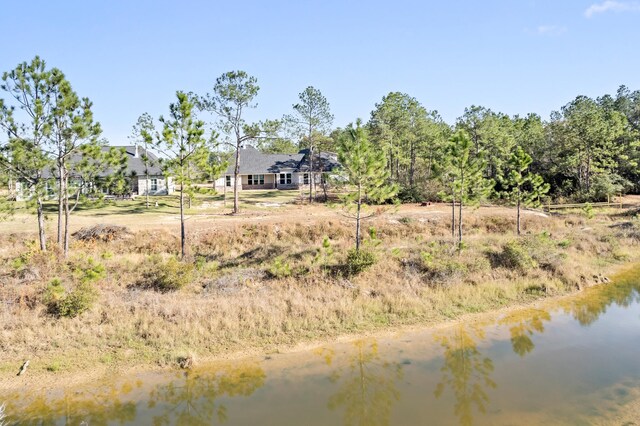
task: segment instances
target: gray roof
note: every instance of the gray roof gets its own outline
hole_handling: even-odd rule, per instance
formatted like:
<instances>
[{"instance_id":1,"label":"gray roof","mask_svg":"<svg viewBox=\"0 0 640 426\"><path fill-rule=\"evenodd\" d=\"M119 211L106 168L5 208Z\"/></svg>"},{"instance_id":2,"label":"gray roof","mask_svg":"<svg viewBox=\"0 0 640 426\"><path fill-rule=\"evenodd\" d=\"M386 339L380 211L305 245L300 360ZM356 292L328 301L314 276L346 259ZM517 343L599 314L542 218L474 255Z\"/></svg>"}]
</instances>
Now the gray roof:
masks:
<instances>
[{"instance_id":1,"label":"gray roof","mask_svg":"<svg viewBox=\"0 0 640 426\"><path fill-rule=\"evenodd\" d=\"M145 151L143 147L138 146L136 155L136 146L115 146L112 148L124 148L126 151L128 164L127 165L126 173L130 175L134 174L140 176L145 174L145 165L142 158L145 153ZM160 159L152 152L148 150L146 151L148 174L151 175L163 175L163 172L160 166ZM112 147L103 147L103 150L107 151Z\"/></svg>"},{"instance_id":2,"label":"gray roof","mask_svg":"<svg viewBox=\"0 0 640 426\"><path fill-rule=\"evenodd\" d=\"M135 175L140 176L145 176L145 165L142 158L145 152L143 147L138 146L136 151L136 146L103 146L101 151L106 152L113 148L118 149L124 149L126 153L127 163L125 174L129 176ZM160 166L160 160L152 151L146 150L149 176L162 176L163 172ZM72 156L69 162L71 165L81 161L82 157L79 153ZM103 177L107 176L113 173L113 169L106 169L97 175ZM50 169L43 172L43 177L48 178L53 177ZM73 166L71 166L71 175L73 175Z\"/></svg>"},{"instance_id":3,"label":"gray roof","mask_svg":"<svg viewBox=\"0 0 640 426\"><path fill-rule=\"evenodd\" d=\"M284 171L303 172L309 171L309 150L302 150L298 153L294 154L272 154L264 153L251 146L247 146L241 149L240 156L240 174L264 174L279 173ZM338 166L337 157L335 154L324 152L314 154L314 171L330 171ZM233 174L234 172L236 155L234 154L229 163L226 174Z\"/></svg>"}]
</instances>

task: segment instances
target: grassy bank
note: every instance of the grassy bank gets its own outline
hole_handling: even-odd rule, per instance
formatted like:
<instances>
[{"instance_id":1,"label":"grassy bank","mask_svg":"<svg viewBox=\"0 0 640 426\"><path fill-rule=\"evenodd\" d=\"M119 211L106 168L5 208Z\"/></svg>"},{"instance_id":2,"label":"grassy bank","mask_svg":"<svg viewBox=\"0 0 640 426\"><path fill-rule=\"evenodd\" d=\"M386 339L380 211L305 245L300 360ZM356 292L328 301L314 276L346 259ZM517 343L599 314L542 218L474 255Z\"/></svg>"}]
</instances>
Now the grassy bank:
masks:
<instances>
[{"instance_id":1,"label":"grassy bank","mask_svg":"<svg viewBox=\"0 0 640 426\"><path fill-rule=\"evenodd\" d=\"M141 365L177 365L192 358L206 359L246 350L271 351L294 344L411 325L429 325L471 313L481 312L564 294L606 281L606 276L628 262L637 261L640 225L634 215L618 210L602 211L590 219L578 214L546 216L528 211L524 220L524 235L518 239L514 234L515 218L509 209L484 208L466 213L466 243L460 254L453 247L446 208L401 208L367 223L376 229L376 237L364 243L375 254L376 264L358 274L350 273L345 256L352 245L353 223L330 211L317 219L311 214L324 207L301 207L298 215L278 208L264 224L248 215L217 228L216 218L189 230L190 260L185 265L174 259L179 246L175 227L162 226L122 233L109 240L74 240L69 260L53 252L44 254L35 251L32 232L0 233L0 302L0 381L14 377L25 358L31 360L29 374L52 374L90 369L98 365L119 368Z\"/></svg>"}]
</instances>

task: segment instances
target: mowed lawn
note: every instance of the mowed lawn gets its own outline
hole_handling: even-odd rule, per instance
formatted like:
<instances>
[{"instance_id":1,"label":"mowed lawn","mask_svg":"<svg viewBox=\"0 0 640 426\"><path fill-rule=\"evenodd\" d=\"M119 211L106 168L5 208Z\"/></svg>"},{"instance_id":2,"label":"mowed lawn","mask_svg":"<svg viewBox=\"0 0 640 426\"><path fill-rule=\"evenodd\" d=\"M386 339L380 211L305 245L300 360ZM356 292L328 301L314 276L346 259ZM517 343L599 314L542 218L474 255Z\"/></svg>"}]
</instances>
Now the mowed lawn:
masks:
<instances>
[{"instance_id":1,"label":"mowed lawn","mask_svg":"<svg viewBox=\"0 0 640 426\"><path fill-rule=\"evenodd\" d=\"M108 200L95 204L79 205L72 214L71 223L72 230L85 226L103 223L125 226L135 229L162 227L177 223L179 216L179 192L170 196L157 196L149 197L150 207L146 207L145 197L141 196L133 200ZM233 206L233 191L226 193L226 202L224 194L208 195L197 194L192 200L191 209L185 199L185 213L189 221L196 222L215 218L222 221L236 221L246 217L262 216L267 213L271 214L284 210L304 201L306 197L297 190L276 190L272 191L240 191L240 199L241 217L230 216ZM15 212L0 223L0 232L7 233L37 231L36 215L24 202L18 202L15 206ZM50 201L45 205L47 228L55 227L57 219L57 203Z\"/></svg>"}]
</instances>

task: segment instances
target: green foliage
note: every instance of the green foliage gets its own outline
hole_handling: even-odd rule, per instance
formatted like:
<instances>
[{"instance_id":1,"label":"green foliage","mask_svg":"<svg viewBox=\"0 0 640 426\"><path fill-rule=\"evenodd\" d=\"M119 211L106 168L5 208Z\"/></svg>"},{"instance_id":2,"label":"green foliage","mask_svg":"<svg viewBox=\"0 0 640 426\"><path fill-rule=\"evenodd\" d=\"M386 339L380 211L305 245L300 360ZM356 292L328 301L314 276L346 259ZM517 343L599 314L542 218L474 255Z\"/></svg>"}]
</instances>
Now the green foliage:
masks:
<instances>
[{"instance_id":1,"label":"green foliage","mask_svg":"<svg viewBox=\"0 0 640 426\"><path fill-rule=\"evenodd\" d=\"M431 167L438 162L442 148L450 132L448 128L436 111L430 112L415 99L407 94L396 92L391 92L382 98L381 102L376 105L368 125L371 140L376 149L382 151L387 161L390 180L405 189L401 191L399 198L406 202L413 202L418 201L422 198L417 183L431 177Z\"/></svg>"},{"instance_id":2,"label":"green foliage","mask_svg":"<svg viewBox=\"0 0 640 426\"><path fill-rule=\"evenodd\" d=\"M457 202L459 206L458 221L458 246L461 250L463 227L462 206L466 204L476 204L489 194L494 184L493 180L484 178L483 173L486 165L483 152L476 152L470 136L463 130L459 130L448 140L440 166L436 168L439 178L446 189L439 194L444 201L451 202L454 207ZM455 234L455 211L452 217L452 234Z\"/></svg>"},{"instance_id":3,"label":"green foliage","mask_svg":"<svg viewBox=\"0 0 640 426\"><path fill-rule=\"evenodd\" d=\"M84 262L75 268L74 273L76 277L80 282L85 283L89 283L98 281L104 278L106 274L106 270L103 264L96 262L92 257L88 257Z\"/></svg>"},{"instance_id":4,"label":"green foliage","mask_svg":"<svg viewBox=\"0 0 640 426\"><path fill-rule=\"evenodd\" d=\"M377 259L375 253L372 251L365 249L355 250L357 249L352 249L347 252L346 262L347 270L349 275L357 275L369 268L375 264Z\"/></svg>"},{"instance_id":5,"label":"green foliage","mask_svg":"<svg viewBox=\"0 0 640 426\"><path fill-rule=\"evenodd\" d=\"M537 235L531 235L510 241L502 246L502 250L491 258L495 267L503 267L516 270L523 272L539 267L553 271L561 269L562 260L565 256L557 250L562 247L563 243L554 241L548 233L544 233Z\"/></svg>"},{"instance_id":6,"label":"green foliage","mask_svg":"<svg viewBox=\"0 0 640 426\"><path fill-rule=\"evenodd\" d=\"M48 309L49 313L58 317L75 318L91 308L97 299L97 292L90 281L82 281L69 292L65 289L60 279L57 278L52 280L45 291L44 302Z\"/></svg>"},{"instance_id":7,"label":"green foliage","mask_svg":"<svg viewBox=\"0 0 640 426\"><path fill-rule=\"evenodd\" d=\"M501 256L503 266L510 269L516 269L525 272L538 266L537 264L528 252L525 247L523 247L521 243L517 241L510 241L503 246Z\"/></svg>"},{"instance_id":8,"label":"green foliage","mask_svg":"<svg viewBox=\"0 0 640 426\"><path fill-rule=\"evenodd\" d=\"M284 278L292 276L292 270L290 264L284 260L282 256L277 256L267 270L268 275L273 278Z\"/></svg>"},{"instance_id":9,"label":"green foliage","mask_svg":"<svg viewBox=\"0 0 640 426\"><path fill-rule=\"evenodd\" d=\"M402 203L418 203L424 201L423 195L419 189L415 186L407 187L402 186L399 190L397 195L397 199Z\"/></svg>"},{"instance_id":10,"label":"green foliage","mask_svg":"<svg viewBox=\"0 0 640 426\"><path fill-rule=\"evenodd\" d=\"M590 192L587 194L587 198L594 201L608 201L615 196L626 192L633 186L631 182L620 176L614 173L601 173L594 176L592 180L592 184Z\"/></svg>"},{"instance_id":11,"label":"green foliage","mask_svg":"<svg viewBox=\"0 0 640 426\"><path fill-rule=\"evenodd\" d=\"M454 250L448 242L434 241L427 245L420 253L419 265L427 280L433 282L448 282L465 277L468 273L488 269L488 263L478 259L475 259L471 262L464 257L454 255Z\"/></svg>"},{"instance_id":12,"label":"green foliage","mask_svg":"<svg viewBox=\"0 0 640 426\"><path fill-rule=\"evenodd\" d=\"M518 205L531 206L536 206L540 205L540 198L549 191L550 185L544 182L541 176L530 172L529 168L532 161L532 157L524 151L521 146L517 146L508 161L506 166L508 171L506 177L501 177L499 180L504 189L502 195L509 199Z\"/></svg>"},{"instance_id":13,"label":"green foliage","mask_svg":"<svg viewBox=\"0 0 640 426\"><path fill-rule=\"evenodd\" d=\"M360 222L363 218L363 210L369 203L386 201L394 197L397 192L397 185L389 183L389 173L384 155L381 151L377 151L369 141L366 130L361 125L361 121L357 120L355 128L351 125L341 139L338 149L338 156L341 166L341 176L340 180L343 184L344 190L340 197L341 201L346 212L356 220L356 252L360 247Z\"/></svg>"},{"instance_id":14,"label":"green foliage","mask_svg":"<svg viewBox=\"0 0 640 426\"><path fill-rule=\"evenodd\" d=\"M583 213L584 213L587 218L588 219L592 219L594 216L595 215L593 207L591 203L586 203L582 208Z\"/></svg>"},{"instance_id":15,"label":"green foliage","mask_svg":"<svg viewBox=\"0 0 640 426\"><path fill-rule=\"evenodd\" d=\"M328 236L324 236L323 239L322 244L315 259L314 258L314 263L321 263L321 267L324 273L327 271L329 264L333 258L334 250L331 244L331 242Z\"/></svg>"},{"instance_id":16,"label":"green foliage","mask_svg":"<svg viewBox=\"0 0 640 426\"><path fill-rule=\"evenodd\" d=\"M151 256L144 268L141 279L138 283L139 286L156 290L162 292L167 292L179 290L189 284L193 280L194 265L179 261L176 257L171 257L164 261L160 256Z\"/></svg>"},{"instance_id":17,"label":"green foliage","mask_svg":"<svg viewBox=\"0 0 640 426\"><path fill-rule=\"evenodd\" d=\"M524 151L521 146L517 146L507 162L507 168L508 172L506 178L500 177L499 180L503 188L502 195L512 201L517 207L517 232L519 236L521 231L520 220L520 212L521 206L538 206L540 203L540 198L549 191L550 185L544 182L541 176L530 172L529 167L532 161L532 157Z\"/></svg>"}]
</instances>

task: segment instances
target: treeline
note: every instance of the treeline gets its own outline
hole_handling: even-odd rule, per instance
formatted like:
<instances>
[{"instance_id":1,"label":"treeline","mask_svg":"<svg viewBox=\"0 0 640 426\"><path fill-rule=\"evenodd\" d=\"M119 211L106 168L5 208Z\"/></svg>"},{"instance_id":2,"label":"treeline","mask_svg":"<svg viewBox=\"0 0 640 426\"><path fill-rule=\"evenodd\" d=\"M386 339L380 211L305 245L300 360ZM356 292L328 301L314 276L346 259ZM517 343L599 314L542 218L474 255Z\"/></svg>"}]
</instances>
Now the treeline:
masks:
<instances>
[{"instance_id":1,"label":"treeline","mask_svg":"<svg viewBox=\"0 0 640 426\"><path fill-rule=\"evenodd\" d=\"M640 191L640 171L638 164L640 157L640 91L632 91L621 85L615 96L605 95L596 99L580 96L551 114L548 121L534 113L523 116L512 116L479 106L471 106L452 124L446 123L437 112L428 110L416 99L406 94L395 92L389 93L377 104L365 126L374 147L385 154L391 181L400 186L399 196L402 201L442 200L442 194L446 189L446 182L441 178L444 167L449 161L451 137L461 131L472 141L471 154L483 160L481 177L494 182L494 189L486 194L488 198L499 199L505 188L504 182L514 170L511 159L520 147L532 160L527 169L551 185L547 195L555 199L569 199L579 201L591 201L606 200L608 196ZM335 129L325 141L324 149L335 149L344 129Z\"/></svg>"},{"instance_id":2,"label":"treeline","mask_svg":"<svg viewBox=\"0 0 640 426\"><path fill-rule=\"evenodd\" d=\"M324 151L337 152L345 162L342 173L343 193L361 187L355 206L375 199L367 180L391 190L381 191L402 202L447 201L452 207L452 235L456 235L454 209L458 206L458 238L462 238L462 205L486 199L517 205L535 205L548 198L594 201L623 193L640 191L638 161L640 157L640 92L621 87L615 96L605 95L596 99L579 96L544 120L536 114L513 116L472 105L452 124L446 123L437 112L429 110L416 99L399 91L387 94L375 107L367 121L335 129L329 103L319 90L310 86L301 93L291 112L279 119L248 123L245 118L247 110L255 107L259 88L256 78L243 71L230 71L217 78L210 93L200 94L178 91L166 114L155 119L144 112L133 126L132 141L144 148L142 157L148 178L149 160L147 148L161 153L160 167L180 185L180 206L184 255L184 204L190 201L197 182L214 181L232 161L235 176L233 213L239 213L238 189L242 147L249 143L266 152L292 152L308 148L312 170ZM40 248L46 249L43 203L53 193L58 203L58 244L67 253L70 213L93 192L98 196L105 185L114 193L129 191L125 153L106 148L99 123L93 119L91 100L79 97L58 68L47 68L44 61L37 57L3 74L0 91L0 128L5 136L0 139L0 184L13 189L17 180L27 192L38 216ZM310 180L309 202L315 200L317 180ZM0 210L12 208L8 202ZM346 151L358 149L357 155ZM206 122L216 123L210 129Z\"/></svg>"}]
</instances>

